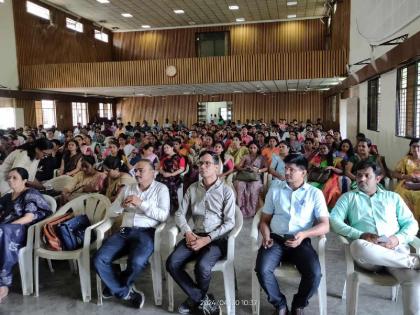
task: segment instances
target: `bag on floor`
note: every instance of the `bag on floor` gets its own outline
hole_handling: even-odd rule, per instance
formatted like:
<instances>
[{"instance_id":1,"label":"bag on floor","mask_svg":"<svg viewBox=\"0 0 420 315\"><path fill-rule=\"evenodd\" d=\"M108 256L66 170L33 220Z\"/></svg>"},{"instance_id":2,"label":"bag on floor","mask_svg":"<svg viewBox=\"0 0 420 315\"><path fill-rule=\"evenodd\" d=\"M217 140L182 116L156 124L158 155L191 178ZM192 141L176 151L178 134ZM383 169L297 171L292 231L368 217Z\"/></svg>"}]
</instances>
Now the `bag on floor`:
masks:
<instances>
[{"instance_id":1,"label":"bag on floor","mask_svg":"<svg viewBox=\"0 0 420 315\"><path fill-rule=\"evenodd\" d=\"M43 239L44 243L48 246L49 249L56 251L60 251L63 249L61 240L58 233L57 228L58 225L68 220L73 218L74 216L72 212L68 212L64 214L55 218L51 221L45 224L42 229L43 231Z\"/></svg>"},{"instance_id":2,"label":"bag on floor","mask_svg":"<svg viewBox=\"0 0 420 315\"><path fill-rule=\"evenodd\" d=\"M67 221L60 223L57 228L61 240L63 245L63 249L68 251L73 250L79 249L83 246L85 231L91 224L87 215L78 215ZM92 237L92 241L94 240Z\"/></svg>"}]
</instances>

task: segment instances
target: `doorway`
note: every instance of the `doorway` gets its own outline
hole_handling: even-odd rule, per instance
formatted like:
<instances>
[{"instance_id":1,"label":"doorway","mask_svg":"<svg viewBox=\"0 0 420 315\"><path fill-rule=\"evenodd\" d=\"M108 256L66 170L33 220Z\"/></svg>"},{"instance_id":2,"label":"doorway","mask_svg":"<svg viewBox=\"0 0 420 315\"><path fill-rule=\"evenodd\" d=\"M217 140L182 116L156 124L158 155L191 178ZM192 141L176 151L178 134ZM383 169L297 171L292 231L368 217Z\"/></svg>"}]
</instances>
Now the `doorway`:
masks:
<instances>
[{"instance_id":1,"label":"doorway","mask_svg":"<svg viewBox=\"0 0 420 315\"><path fill-rule=\"evenodd\" d=\"M200 122L204 121L209 124L213 120L216 124L219 120L219 117L222 117L224 121L232 120L232 102L228 101L223 101L219 102L199 102L197 110L197 120Z\"/></svg>"}]
</instances>

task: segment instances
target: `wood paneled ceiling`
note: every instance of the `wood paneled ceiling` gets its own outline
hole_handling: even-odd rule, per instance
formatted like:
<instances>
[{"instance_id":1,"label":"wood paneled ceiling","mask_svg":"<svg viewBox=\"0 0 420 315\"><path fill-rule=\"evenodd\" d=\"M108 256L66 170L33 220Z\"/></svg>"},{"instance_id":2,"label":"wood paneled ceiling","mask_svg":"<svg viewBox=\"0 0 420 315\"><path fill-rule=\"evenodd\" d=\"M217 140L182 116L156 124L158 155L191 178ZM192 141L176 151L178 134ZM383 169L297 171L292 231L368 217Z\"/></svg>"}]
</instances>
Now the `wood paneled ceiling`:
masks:
<instances>
[{"instance_id":1,"label":"wood paneled ceiling","mask_svg":"<svg viewBox=\"0 0 420 315\"><path fill-rule=\"evenodd\" d=\"M148 25L152 29L187 27L205 25L240 23L235 20L242 17L245 22L288 20L288 15L296 15L296 19L320 17L325 15L325 6L326 0L111 0L107 3L102 4L95 0L41 0L45 2L58 6L72 12L77 15L95 22L107 28L120 31L141 30L143 25ZM239 10L229 10L230 5L239 5ZM173 10L183 10L184 14L176 14ZM121 13L129 13L133 17L123 17ZM297 3L289 6L288 2Z\"/></svg>"},{"instance_id":2,"label":"wood paneled ceiling","mask_svg":"<svg viewBox=\"0 0 420 315\"><path fill-rule=\"evenodd\" d=\"M176 85L139 86L103 87L77 88L67 88L47 89L53 91L100 96L121 97L152 96L187 95L211 95L237 93L258 93L265 94L283 92L294 92L323 91L339 84L345 78L322 78L318 79L292 80L257 81L243 82L214 83L210 84Z\"/></svg>"}]
</instances>

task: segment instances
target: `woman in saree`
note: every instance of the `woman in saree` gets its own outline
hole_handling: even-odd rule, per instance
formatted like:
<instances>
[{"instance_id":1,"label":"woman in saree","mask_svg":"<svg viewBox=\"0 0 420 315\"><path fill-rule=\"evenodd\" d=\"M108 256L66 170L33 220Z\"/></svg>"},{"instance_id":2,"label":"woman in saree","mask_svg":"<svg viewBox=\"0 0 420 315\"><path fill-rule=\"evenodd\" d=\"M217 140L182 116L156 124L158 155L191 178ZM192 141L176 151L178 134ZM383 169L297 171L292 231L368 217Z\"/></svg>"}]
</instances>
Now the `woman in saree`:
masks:
<instances>
[{"instance_id":1,"label":"woman in saree","mask_svg":"<svg viewBox=\"0 0 420 315\"><path fill-rule=\"evenodd\" d=\"M26 245L26 237L27 229L29 225L39 221L52 214L50 207L39 191L26 187L26 183L29 177L29 173L25 168L17 167L12 169L8 172L7 181L12 191L6 194L0 198L0 299L0 303L5 299L12 283L12 270L14 266L18 261L19 249Z\"/></svg>"}]
</instances>

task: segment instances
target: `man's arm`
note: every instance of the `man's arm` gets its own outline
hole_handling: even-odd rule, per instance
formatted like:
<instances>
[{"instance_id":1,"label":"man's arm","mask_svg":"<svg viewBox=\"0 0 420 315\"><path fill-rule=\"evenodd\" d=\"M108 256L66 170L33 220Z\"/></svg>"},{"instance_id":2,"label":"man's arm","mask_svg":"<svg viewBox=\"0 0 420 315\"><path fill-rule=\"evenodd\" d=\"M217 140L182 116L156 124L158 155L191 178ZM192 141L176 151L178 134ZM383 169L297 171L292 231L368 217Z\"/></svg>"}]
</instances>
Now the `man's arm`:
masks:
<instances>
[{"instance_id":1,"label":"man's arm","mask_svg":"<svg viewBox=\"0 0 420 315\"><path fill-rule=\"evenodd\" d=\"M187 190L178 209L175 213L175 222L181 231L182 235L192 231L191 227L188 224L187 218L186 217L189 206L190 206L191 196L193 185L191 185Z\"/></svg>"},{"instance_id":2,"label":"man's arm","mask_svg":"<svg viewBox=\"0 0 420 315\"><path fill-rule=\"evenodd\" d=\"M356 229L352 227L344 222L347 217L347 213L349 209L349 195L348 193L341 196L337 202L331 213L330 218L330 223L333 229L336 233L353 240L355 239L359 239L363 233L363 232Z\"/></svg>"},{"instance_id":3,"label":"man's arm","mask_svg":"<svg viewBox=\"0 0 420 315\"><path fill-rule=\"evenodd\" d=\"M166 186L162 184L161 188L158 192L158 202L156 206L146 201L142 201L140 208L147 216L151 218L160 222L165 222L169 216L170 208L170 200L169 191Z\"/></svg>"},{"instance_id":4,"label":"man's arm","mask_svg":"<svg viewBox=\"0 0 420 315\"><path fill-rule=\"evenodd\" d=\"M116 217L120 215L124 210L124 208L122 205L125 199L125 195L127 187L124 187L124 189L122 189L114 201L111 205L109 209L109 213L110 217Z\"/></svg>"},{"instance_id":5,"label":"man's arm","mask_svg":"<svg viewBox=\"0 0 420 315\"><path fill-rule=\"evenodd\" d=\"M213 231L209 233L211 240L214 240L230 232L234 228L235 224L235 211L236 207L235 202L235 197L233 191L230 187L224 186L224 196L225 200L223 212L224 212L224 217L223 215L224 220L222 224L218 228Z\"/></svg>"},{"instance_id":6,"label":"man's arm","mask_svg":"<svg viewBox=\"0 0 420 315\"><path fill-rule=\"evenodd\" d=\"M406 244L412 241L416 235L419 229L419 226L412 213L406 204L398 194L394 194L397 199L396 204L396 210L397 218L400 228L400 230L394 235L398 240L400 244Z\"/></svg>"}]
</instances>

